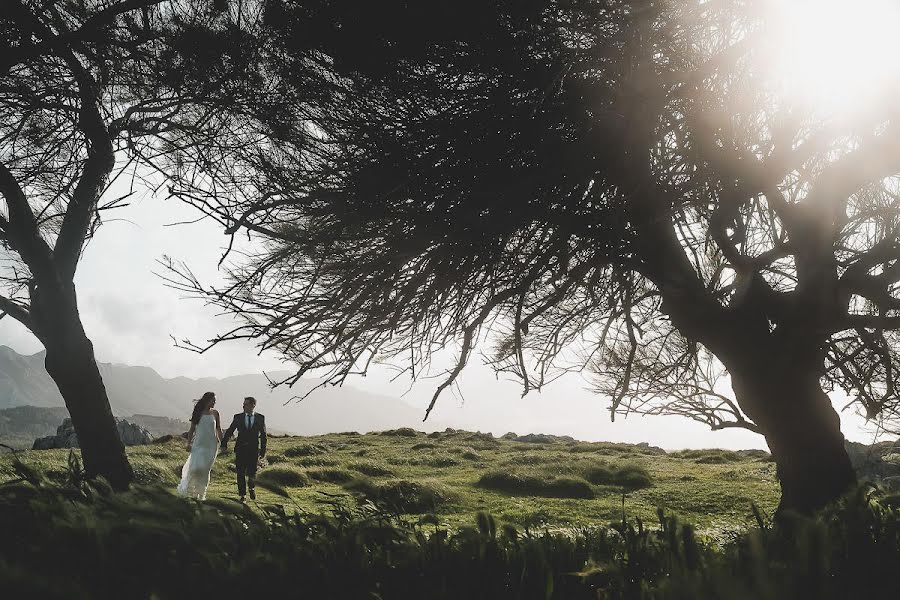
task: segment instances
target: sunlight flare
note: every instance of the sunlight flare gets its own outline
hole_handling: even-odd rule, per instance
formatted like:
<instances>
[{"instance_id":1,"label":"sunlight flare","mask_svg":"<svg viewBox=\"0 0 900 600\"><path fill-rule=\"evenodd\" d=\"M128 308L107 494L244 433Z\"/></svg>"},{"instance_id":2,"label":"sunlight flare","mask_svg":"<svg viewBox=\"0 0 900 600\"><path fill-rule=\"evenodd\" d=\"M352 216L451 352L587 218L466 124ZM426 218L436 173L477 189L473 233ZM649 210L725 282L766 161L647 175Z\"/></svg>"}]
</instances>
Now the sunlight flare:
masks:
<instances>
[{"instance_id":1,"label":"sunlight flare","mask_svg":"<svg viewBox=\"0 0 900 600\"><path fill-rule=\"evenodd\" d=\"M769 2L769 27L766 37L771 44L768 58L777 86L788 101L814 111L834 114L861 111L873 100L897 88L900 81L900 3L895 0L858 0L852 3L839 0L782 0Z\"/></svg>"}]
</instances>

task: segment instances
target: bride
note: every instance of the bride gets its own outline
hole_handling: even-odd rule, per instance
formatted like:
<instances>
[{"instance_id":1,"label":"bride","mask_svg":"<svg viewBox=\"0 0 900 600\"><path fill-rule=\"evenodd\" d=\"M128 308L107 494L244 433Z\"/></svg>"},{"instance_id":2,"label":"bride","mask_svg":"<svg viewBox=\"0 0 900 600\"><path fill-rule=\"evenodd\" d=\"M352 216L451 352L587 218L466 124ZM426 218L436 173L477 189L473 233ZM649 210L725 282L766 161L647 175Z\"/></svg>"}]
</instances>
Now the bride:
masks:
<instances>
[{"instance_id":1,"label":"bride","mask_svg":"<svg viewBox=\"0 0 900 600\"><path fill-rule=\"evenodd\" d=\"M216 458L222 433L218 411L214 410L216 400L214 392L206 392L196 403L192 412L190 429L188 435L188 447L189 455L182 469L182 477L177 489L177 493L201 500L205 499L210 477L211 470Z\"/></svg>"}]
</instances>

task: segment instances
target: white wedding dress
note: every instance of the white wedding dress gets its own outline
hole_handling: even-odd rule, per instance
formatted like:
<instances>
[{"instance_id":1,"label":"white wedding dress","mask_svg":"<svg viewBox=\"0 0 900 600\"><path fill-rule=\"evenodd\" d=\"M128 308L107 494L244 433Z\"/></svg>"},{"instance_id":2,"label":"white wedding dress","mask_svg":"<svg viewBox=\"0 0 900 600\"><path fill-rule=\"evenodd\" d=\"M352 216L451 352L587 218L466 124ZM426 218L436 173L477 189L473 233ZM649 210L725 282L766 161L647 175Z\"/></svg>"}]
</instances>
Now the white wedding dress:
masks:
<instances>
[{"instance_id":1,"label":"white wedding dress","mask_svg":"<svg viewBox=\"0 0 900 600\"><path fill-rule=\"evenodd\" d=\"M210 480L210 473L218 453L219 443L217 436L215 417L211 414L203 414L196 426L191 451L182 469L182 477L177 489L178 493L204 501Z\"/></svg>"}]
</instances>

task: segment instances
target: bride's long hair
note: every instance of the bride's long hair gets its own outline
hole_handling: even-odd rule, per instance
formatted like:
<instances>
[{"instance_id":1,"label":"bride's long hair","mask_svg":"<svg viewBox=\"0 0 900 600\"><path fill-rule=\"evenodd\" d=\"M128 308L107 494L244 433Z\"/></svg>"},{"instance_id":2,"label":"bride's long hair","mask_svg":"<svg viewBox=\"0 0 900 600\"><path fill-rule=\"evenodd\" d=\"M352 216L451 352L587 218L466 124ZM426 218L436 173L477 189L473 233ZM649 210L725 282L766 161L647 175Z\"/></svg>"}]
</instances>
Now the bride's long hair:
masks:
<instances>
[{"instance_id":1,"label":"bride's long hair","mask_svg":"<svg viewBox=\"0 0 900 600\"><path fill-rule=\"evenodd\" d=\"M215 400L215 396L214 392L205 392L199 400L195 401L195 404L190 421L194 425L198 424L203 412L209 408Z\"/></svg>"}]
</instances>

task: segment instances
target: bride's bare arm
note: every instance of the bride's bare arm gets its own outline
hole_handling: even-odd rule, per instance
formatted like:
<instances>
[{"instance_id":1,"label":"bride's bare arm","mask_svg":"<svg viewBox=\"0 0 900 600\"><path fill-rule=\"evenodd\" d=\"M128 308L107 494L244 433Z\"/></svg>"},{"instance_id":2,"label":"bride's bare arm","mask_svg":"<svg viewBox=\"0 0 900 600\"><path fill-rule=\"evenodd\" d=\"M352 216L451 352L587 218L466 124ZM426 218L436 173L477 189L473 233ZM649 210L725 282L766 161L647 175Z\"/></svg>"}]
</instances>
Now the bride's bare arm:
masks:
<instances>
[{"instance_id":1,"label":"bride's bare arm","mask_svg":"<svg viewBox=\"0 0 900 600\"><path fill-rule=\"evenodd\" d=\"M214 410L213 413L215 418L217 439L220 444L223 438L223 433L220 424L220 416L218 411Z\"/></svg>"}]
</instances>

